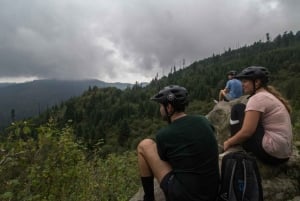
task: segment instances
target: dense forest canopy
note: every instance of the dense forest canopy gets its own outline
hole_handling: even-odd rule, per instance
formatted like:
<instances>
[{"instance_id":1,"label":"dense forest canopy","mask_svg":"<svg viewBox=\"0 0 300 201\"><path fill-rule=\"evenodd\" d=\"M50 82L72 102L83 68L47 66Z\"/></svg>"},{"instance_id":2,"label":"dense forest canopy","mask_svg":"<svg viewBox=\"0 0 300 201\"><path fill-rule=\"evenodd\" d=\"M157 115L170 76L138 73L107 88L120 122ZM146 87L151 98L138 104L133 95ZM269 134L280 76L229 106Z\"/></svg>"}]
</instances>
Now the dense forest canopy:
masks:
<instances>
[{"instance_id":1,"label":"dense forest canopy","mask_svg":"<svg viewBox=\"0 0 300 201\"><path fill-rule=\"evenodd\" d=\"M143 137L155 134L158 127L164 123L159 120L158 106L150 101L149 98L165 85L176 84L184 86L188 89L191 102L187 112L198 114L206 114L213 106L212 100L216 98L219 90L224 87L226 80L226 72L233 69L239 71L247 66L256 65L266 66L271 71L271 84L278 88L291 103L293 108L293 123L299 122L300 99L300 31L295 34L292 32L285 32L281 35L279 35L271 42L266 34L267 39L265 42L259 41L251 45L242 47L234 50L230 48L220 55L214 55L206 59L198 61L184 68L173 67L169 74L159 79L156 76L147 87L143 87L137 83L132 87L122 90L111 87L102 89L95 87L91 87L80 97L71 99L58 106L56 106L40 116L35 122L35 124L41 124L47 122L50 116L56 120L58 125L62 126L71 121L76 133L76 138L84 141L90 149L101 141L105 153L130 149L135 147L136 143Z\"/></svg>"},{"instance_id":2,"label":"dense forest canopy","mask_svg":"<svg viewBox=\"0 0 300 201\"><path fill-rule=\"evenodd\" d=\"M231 70L235 70L239 71L245 67L253 65L259 65L267 67L271 73L271 84L278 88L291 103L293 108L293 122L297 127L299 120L300 100L300 30L295 34L292 32L286 32L276 37L271 42L268 36L265 42L260 41L256 42L251 45L232 50L231 48L219 55L214 54L209 58L197 61L186 67L173 67L167 76L161 78L155 77L146 87L138 83L123 90L114 87L100 88L92 86L79 97L75 97L64 102L49 109L36 118L26 120L35 126L40 126L48 122L50 118L54 120L59 128L63 127L67 123L73 126L77 140L82 141L91 151L100 141L103 148L103 154L135 148L138 141L146 136L154 135L156 131L164 122L160 121L158 106L149 100L150 97L163 87L167 85L174 84L182 85L187 88L189 92L190 104L188 108L188 113L201 114L206 115L213 106L213 99L216 99L219 90L224 87L227 78L225 73Z\"/></svg>"}]
</instances>

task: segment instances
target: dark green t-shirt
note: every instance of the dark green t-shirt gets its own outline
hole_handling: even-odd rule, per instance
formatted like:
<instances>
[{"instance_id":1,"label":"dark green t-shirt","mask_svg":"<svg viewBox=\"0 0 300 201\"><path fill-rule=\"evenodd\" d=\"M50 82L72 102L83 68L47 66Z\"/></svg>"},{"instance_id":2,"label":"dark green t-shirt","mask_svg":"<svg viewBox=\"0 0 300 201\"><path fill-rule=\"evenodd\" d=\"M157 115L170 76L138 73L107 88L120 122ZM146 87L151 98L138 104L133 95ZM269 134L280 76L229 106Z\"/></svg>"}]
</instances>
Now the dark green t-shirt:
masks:
<instances>
[{"instance_id":1,"label":"dark green t-shirt","mask_svg":"<svg viewBox=\"0 0 300 201\"><path fill-rule=\"evenodd\" d=\"M218 149L213 127L211 125L209 121L203 116L194 116L188 115L176 120L158 132L156 138L158 153L161 159L168 162L172 167L175 181L174 187L179 200L183 201L186 200L212 200L216 198L219 181L218 156Z\"/></svg>"}]
</instances>

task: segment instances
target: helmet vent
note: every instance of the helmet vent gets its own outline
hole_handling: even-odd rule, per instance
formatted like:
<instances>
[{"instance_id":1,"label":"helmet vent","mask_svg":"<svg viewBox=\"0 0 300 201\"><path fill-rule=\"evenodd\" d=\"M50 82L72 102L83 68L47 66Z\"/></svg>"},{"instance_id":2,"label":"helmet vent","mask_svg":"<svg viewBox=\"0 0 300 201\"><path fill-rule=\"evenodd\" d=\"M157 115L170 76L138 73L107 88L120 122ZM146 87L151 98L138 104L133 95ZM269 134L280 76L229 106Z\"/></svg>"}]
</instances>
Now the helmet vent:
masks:
<instances>
[{"instance_id":1,"label":"helmet vent","mask_svg":"<svg viewBox=\"0 0 300 201\"><path fill-rule=\"evenodd\" d=\"M167 96L167 100L170 101L174 101L175 97L176 96L172 93L169 93Z\"/></svg>"}]
</instances>

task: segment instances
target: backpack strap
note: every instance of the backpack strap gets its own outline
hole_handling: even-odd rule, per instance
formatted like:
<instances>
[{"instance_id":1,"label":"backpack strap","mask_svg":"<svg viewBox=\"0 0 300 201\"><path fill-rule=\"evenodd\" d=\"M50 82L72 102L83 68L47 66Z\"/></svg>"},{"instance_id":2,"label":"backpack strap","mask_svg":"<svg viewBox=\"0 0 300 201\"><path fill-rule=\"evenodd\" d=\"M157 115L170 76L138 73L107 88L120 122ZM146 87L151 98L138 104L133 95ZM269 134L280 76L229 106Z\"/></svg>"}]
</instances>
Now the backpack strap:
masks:
<instances>
[{"instance_id":1,"label":"backpack strap","mask_svg":"<svg viewBox=\"0 0 300 201\"><path fill-rule=\"evenodd\" d=\"M256 162L254 158L250 158L248 159L243 161L245 169L250 170L252 171L247 171L245 175L246 179L245 185L248 185L245 192L245 196L243 199L251 201L262 201L263 199L263 194L262 190L261 179L258 168Z\"/></svg>"},{"instance_id":2,"label":"backpack strap","mask_svg":"<svg viewBox=\"0 0 300 201\"><path fill-rule=\"evenodd\" d=\"M250 174L247 172L247 168L246 165L247 167L245 159L242 160L243 169L244 175L243 173L244 179L244 181L242 195L242 201L244 201L246 191L247 185L247 174Z\"/></svg>"},{"instance_id":3,"label":"backpack strap","mask_svg":"<svg viewBox=\"0 0 300 201\"><path fill-rule=\"evenodd\" d=\"M228 201L230 196L234 195L235 198L235 196L233 184L234 174L235 174L237 162L236 161L232 156L231 154L228 154L224 156L222 160L221 173L221 184L219 194L219 201Z\"/></svg>"},{"instance_id":4,"label":"backpack strap","mask_svg":"<svg viewBox=\"0 0 300 201\"><path fill-rule=\"evenodd\" d=\"M230 201L237 201L236 195L235 193L233 183L234 185L234 177L236 169L237 162L232 160L230 160L233 164L232 163L232 168L230 176L230 183L228 191L229 195L228 193L228 198L230 198Z\"/></svg>"}]
</instances>

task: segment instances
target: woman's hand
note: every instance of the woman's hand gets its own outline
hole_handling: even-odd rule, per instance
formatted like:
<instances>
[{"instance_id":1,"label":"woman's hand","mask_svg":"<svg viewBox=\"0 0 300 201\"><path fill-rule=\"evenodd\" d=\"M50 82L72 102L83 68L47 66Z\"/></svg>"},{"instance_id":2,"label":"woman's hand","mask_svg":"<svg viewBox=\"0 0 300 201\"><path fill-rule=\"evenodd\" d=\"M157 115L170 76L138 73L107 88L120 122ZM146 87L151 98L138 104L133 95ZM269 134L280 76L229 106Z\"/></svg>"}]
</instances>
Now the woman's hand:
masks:
<instances>
[{"instance_id":1,"label":"woman's hand","mask_svg":"<svg viewBox=\"0 0 300 201\"><path fill-rule=\"evenodd\" d=\"M229 141L230 139L230 137L228 140L224 141L223 148L225 152L231 145Z\"/></svg>"}]
</instances>

